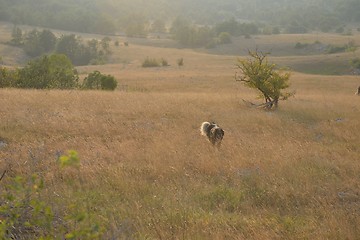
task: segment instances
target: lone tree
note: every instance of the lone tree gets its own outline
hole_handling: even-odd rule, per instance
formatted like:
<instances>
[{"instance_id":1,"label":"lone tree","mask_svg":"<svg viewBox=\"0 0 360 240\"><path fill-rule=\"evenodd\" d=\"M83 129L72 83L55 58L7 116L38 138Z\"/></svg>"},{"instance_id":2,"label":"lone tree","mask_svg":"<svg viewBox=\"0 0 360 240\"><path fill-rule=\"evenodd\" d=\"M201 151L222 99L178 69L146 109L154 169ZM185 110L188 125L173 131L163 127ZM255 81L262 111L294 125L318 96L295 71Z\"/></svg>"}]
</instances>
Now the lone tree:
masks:
<instances>
[{"instance_id":1,"label":"lone tree","mask_svg":"<svg viewBox=\"0 0 360 240\"><path fill-rule=\"evenodd\" d=\"M284 100L295 94L288 92L281 91L289 87L289 83L290 73L278 70L276 65L268 62L267 57L268 53L264 53L256 51L249 51L250 59L243 60L238 58L237 68L241 70L241 76L235 75L235 80L242 82L248 87L257 89L260 93L260 97L264 99L265 103L258 106L264 107L266 109L277 109L279 100Z\"/></svg>"}]
</instances>

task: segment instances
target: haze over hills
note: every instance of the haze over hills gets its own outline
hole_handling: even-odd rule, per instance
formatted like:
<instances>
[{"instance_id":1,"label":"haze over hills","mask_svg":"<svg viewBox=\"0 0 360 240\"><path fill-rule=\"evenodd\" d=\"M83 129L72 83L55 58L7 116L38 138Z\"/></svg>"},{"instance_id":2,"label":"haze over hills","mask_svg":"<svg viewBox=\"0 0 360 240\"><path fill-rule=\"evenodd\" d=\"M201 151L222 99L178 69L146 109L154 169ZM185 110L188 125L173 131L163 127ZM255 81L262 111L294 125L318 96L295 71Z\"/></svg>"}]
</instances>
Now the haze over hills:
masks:
<instances>
[{"instance_id":1,"label":"haze over hills","mask_svg":"<svg viewBox=\"0 0 360 240\"><path fill-rule=\"evenodd\" d=\"M186 0L180 1L166 0L65 0L60 2L55 0L34 0L30 1L22 0L0 0L0 20L13 24L13 39L15 29L20 33L17 44L11 44L16 48L4 47L0 53L4 59L4 64L12 65L23 64L31 57L39 56L45 52L38 50L37 41L41 46L41 41L33 40L39 33L33 32L32 37L30 30L38 27L82 33L95 33L109 35L116 35L133 38L130 43L159 47L182 48L194 48L209 53L225 55L247 55L246 49L253 49L259 47L260 50L271 52L272 56L322 55L335 51L342 54L340 59L329 56L330 65L335 67L327 67L327 59L324 64L316 59L324 57L314 57L314 61L307 61L300 60L301 64L296 64L295 70L314 73L318 71L308 71L308 67L314 66L314 62L329 70L321 71L330 74L345 74L352 71L349 61L353 59L357 60L355 52L359 44L358 37L353 35L360 31L360 4L355 0L299 0L276 0L272 1L262 0L228 0L224 1L208 0ZM16 60L9 58L8 51L18 52ZM295 34L311 33L316 35L305 38ZM2 37L2 44L12 41L10 35L6 38ZM28 29L16 29L16 26L29 25ZM285 36L275 37L281 33L293 34ZM26 57L18 48L25 50ZM322 32L331 35L317 35Z\"/></svg>"},{"instance_id":2,"label":"haze over hills","mask_svg":"<svg viewBox=\"0 0 360 240\"><path fill-rule=\"evenodd\" d=\"M285 28L290 26L295 27L301 27L307 30L314 30L331 31L346 24L360 22L360 5L357 0L311 0L276 0L272 1L262 0L229 0L225 1L207 0L190 0L176 1L154 0L150 1L140 0L78 0L74 1L36 0L31 1L21 0L0 0L0 19L18 24L25 24L69 30L87 32L110 33L121 31L129 24L133 24L135 18L137 23L145 24L157 20L171 23L177 16L181 16L196 24L211 25L233 18L244 21L262 22L266 24L279 26Z\"/></svg>"}]
</instances>

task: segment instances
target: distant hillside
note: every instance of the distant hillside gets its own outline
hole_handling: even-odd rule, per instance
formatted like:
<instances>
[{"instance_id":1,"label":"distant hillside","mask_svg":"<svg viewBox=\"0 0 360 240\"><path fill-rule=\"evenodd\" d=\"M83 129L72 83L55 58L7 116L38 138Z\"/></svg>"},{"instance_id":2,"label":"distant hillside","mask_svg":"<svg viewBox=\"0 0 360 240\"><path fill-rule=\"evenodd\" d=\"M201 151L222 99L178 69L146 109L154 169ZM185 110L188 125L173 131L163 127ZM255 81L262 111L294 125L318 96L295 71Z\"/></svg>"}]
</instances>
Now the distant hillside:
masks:
<instances>
[{"instance_id":1,"label":"distant hillside","mask_svg":"<svg viewBox=\"0 0 360 240\"><path fill-rule=\"evenodd\" d=\"M18 24L27 24L76 31L98 33L111 33L123 31L129 24L142 24L148 26L155 20L161 20L170 24L179 14L197 24L210 25L232 18L245 21L257 21L282 27L290 31L304 31L311 30L332 31L336 30L341 31L341 27L348 23L360 23L360 5L357 0L282 0L275 0L271 1L265 0L229 0L225 1L209 0L184 0L180 1L172 0L155 0L151 1L139 0L65 0L61 1L51 0L34 0L30 1L22 0L0 0L0 20L8 21Z\"/></svg>"}]
</instances>

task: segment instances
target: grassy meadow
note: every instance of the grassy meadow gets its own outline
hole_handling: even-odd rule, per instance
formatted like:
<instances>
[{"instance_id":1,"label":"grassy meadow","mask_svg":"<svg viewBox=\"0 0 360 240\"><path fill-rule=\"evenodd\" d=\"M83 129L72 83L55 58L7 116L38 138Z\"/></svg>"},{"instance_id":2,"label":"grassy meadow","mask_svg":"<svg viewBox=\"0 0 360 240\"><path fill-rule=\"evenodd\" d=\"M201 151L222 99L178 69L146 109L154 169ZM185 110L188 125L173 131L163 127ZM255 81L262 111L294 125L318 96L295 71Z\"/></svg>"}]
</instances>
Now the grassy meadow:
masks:
<instances>
[{"instance_id":1,"label":"grassy meadow","mask_svg":"<svg viewBox=\"0 0 360 240\"><path fill-rule=\"evenodd\" d=\"M1 192L14 176L28 177L35 173L44 179L45 188L38 197L52 208L58 225L71 224L66 216L81 210L87 214L87 224L99 223L102 239L360 239L360 97L353 95L360 82L359 76L311 75L293 71L290 89L296 91L295 97L281 103L277 111L264 111L247 106L241 99L257 102L256 92L234 81L236 54L214 54L186 49L165 48L149 45L132 44L131 39L127 39L130 47L112 46L113 53L111 63L101 66L85 66L77 68L80 74L85 75L95 70L114 75L119 81L118 89L113 92L99 91L80 91L0 89L0 141L7 144L0 147L0 174L7 168L6 176L0 181ZM273 56L269 59L283 66L288 66L339 60L343 62L352 53L329 55ZM215 150L199 132L200 123L214 120L226 131L221 150ZM71 149L77 150L80 160L80 169L61 169L57 162L58 156ZM167 59L171 67L141 68L141 62L147 57ZM178 67L175 61L184 58L184 67ZM350 36L337 37L337 41L347 42ZM0 45L1 54L9 49ZM258 36L264 41L272 36ZM359 43L359 35L353 35L354 39ZM285 34L276 39L288 39ZM244 55L247 50L238 45ZM55 231L53 237L61 238ZM8 62L16 64L15 58Z\"/></svg>"}]
</instances>

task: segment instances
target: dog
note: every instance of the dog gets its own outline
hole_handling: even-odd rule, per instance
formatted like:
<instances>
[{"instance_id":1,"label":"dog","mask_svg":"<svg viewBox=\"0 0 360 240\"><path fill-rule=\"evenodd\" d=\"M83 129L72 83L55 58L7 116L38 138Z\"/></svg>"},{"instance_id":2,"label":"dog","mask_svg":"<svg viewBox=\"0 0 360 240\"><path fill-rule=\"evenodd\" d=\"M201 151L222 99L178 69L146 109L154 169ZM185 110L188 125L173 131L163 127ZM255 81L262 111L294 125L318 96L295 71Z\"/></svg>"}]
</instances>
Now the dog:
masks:
<instances>
[{"instance_id":1,"label":"dog","mask_svg":"<svg viewBox=\"0 0 360 240\"><path fill-rule=\"evenodd\" d=\"M360 97L360 85L355 93L355 95L359 95Z\"/></svg>"},{"instance_id":2,"label":"dog","mask_svg":"<svg viewBox=\"0 0 360 240\"><path fill-rule=\"evenodd\" d=\"M221 145L224 135L224 130L217 125L216 123L212 122L204 122L201 124L200 131L201 135L206 136L210 142L215 147L219 148Z\"/></svg>"}]
</instances>

